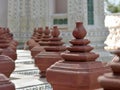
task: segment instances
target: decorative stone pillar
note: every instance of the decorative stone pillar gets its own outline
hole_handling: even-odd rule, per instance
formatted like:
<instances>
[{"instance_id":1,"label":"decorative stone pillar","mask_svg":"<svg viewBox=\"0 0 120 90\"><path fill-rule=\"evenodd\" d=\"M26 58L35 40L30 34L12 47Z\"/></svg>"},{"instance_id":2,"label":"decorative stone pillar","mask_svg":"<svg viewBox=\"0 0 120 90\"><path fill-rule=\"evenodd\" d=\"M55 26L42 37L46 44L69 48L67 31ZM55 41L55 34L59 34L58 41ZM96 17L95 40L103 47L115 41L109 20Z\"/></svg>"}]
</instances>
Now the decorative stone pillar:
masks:
<instances>
[{"instance_id":1,"label":"decorative stone pillar","mask_svg":"<svg viewBox=\"0 0 120 90\"><path fill-rule=\"evenodd\" d=\"M104 74L104 75L99 77L98 80L103 88L105 89L103 90L120 90L120 49L109 49L110 52L116 55L117 55L118 58L115 58L115 60L109 63L111 64L109 64L111 67L113 72Z\"/></svg>"},{"instance_id":2,"label":"decorative stone pillar","mask_svg":"<svg viewBox=\"0 0 120 90\"><path fill-rule=\"evenodd\" d=\"M52 32L51 30L52 39L51 37L49 43L48 41L49 45L50 46L45 47L46 52L41 52L40 54L36 55L35 59L35 63L38 68L39 68L41 77L46 77L46 72L47 68L51 66L53 64L59 60L63 59L62 58L60 55L60 53L66 50L66 47L61 45L65 44L61 41L62 39L60 36L59 38L60 32L57 27L58 26L54 26Z\"/></svg>"},{"instance_id":3,"label":"decorative stone pillar","mask_svg":"<svg viewBox=\"0 0 120 90\"><path fill-rule=\"evenodd\" d=\"M91 90L95 89L100 88L100 86L97 80L98 76L102 75L105 72L104 67L100 61L96 61L96 59L100 56L90 51L94 48L89 45L87 45L91 42L87 39L84 39L84 38L86 35L86 31L84 27L82 22L78 22L76 23L76 27L73 32L74 33L72 33L75 39L71 40L70 42L72 45L66 49L68 49L68 51L61 54L61 55L64 60L61 60L57 62L51 66L47 69L46 77L48 82L52 85L53 89L54 90Z\"/></svg>"}]
</instances>

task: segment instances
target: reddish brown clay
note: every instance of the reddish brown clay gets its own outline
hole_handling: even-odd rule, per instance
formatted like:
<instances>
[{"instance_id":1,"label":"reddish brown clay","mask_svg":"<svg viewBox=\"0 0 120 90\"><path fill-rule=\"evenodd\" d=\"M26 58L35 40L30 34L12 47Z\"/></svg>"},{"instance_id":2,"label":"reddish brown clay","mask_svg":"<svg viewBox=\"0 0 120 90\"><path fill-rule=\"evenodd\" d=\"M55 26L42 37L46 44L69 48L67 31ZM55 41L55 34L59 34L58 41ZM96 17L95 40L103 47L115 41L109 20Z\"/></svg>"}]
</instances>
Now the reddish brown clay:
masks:
<instances>
[{"instance_id":1,"label":"reddish brown clay","mask_svg":"<svg viewBox=\"0 0 120 90\"><path fill-rule=\"evenodd\" d=\"M81 39L85 37L87 32L86 31L84 27L82 22L76 22L76 27L73 32L73 36L77 39Z\"/></svg>"},{"instance_id":2,"label":"reddish brown clay","mask_svg":"<svg viewBox=\"0 0 120 90\"><path fill-rule=\"evenodd\" d=\"M87 45L90 41L88 39L84 39L84 37L86 34L86 30L84 28L82 23L77 21L75 30L73 32L73 36L76 38L70 41L70 42L72 45L66 49L70 50L61 54L61 55L64 60L59 61L52 65L47 69L47 74L46 72L47 77L46 77L48 82L52 85L53 89L54 90L93 90L101 87L97 81L98 76L103 74L105 72L103 64L99 61L95 61L99 56L99 55L92 52L89 52L94 48L88 45Z\"/></svg>"},{"instance_id":3,"label":"reddish brown clay","mask_svg":"<svg viewBox=\"0 0 120 90\"><path fill-rule=\"evenodd\" d=\"M29 50L30 50L37 45L38 45L37 41L36 43L34 39L29 39L26 43L27 45Z\"/></svg>"},{"instance_id":4,"label":"reddish brown clay","mask_svg":"<svg viewBox=\"0 0 120 90\"><path fill-rule=\"evenodd\" d=\"M49 39L51 36L50 35L50 31L49 27L45 26L47 27L45 28L43 37L42 37L40 42L38 43L42 46L47 46L48 44Z\"/></svg>"},{"instance_id":5,"label":"reddish brown clay","mask_svg":"<svg viewBox=\"0 0 120 90\"><path fill-rule=\"evenodd\" d=\"M11 82L10 81L5 75L1 74L0 75L0 90L15 90L15 85Z\"/></svg>"},{"instance_id":6,"label":"reddish brown clay","mask_svg":"<svg viewBox=\"0 0 120 90\"><path fill-rule=\"evenodd\" d=\"M51 38L50 34L50 30L46 25L45 32L44 30L43 35L38 43L40 44L38 45L37 45L32 49L31 54L34 59L35 57L38 53L39 53L43 51L45 51L44 48L44 47L48 46L48 43L50 36Z\"/></svg>"},{"instance_id":7,"label":"reddish brown clay","mask_svg":"<svg viewBox=\"0 0 120 90\"><path fill-rule=\"evenodd\" d=\"M110 49L110 52L115 53L113 54L117 55L117 58L113 58L116 60L112 60L114 61L110 62L110 66L111 66L113 72L104 74L104 75L99 77L98 80L103 88L105 89L103 90L120 90L120 50L113 50L111 51Z\"/></svg>"},{"instance_id":8,"label":"reddish brown clay","mask_svg":"<svg viewBox=\"0 0 120 90\"><path fill-rule=\"evenodd\" d=\"M57 27L58 26L54 26L52 32L51 30L52 38L51 37L49 42L48 42L50 46L46 46L45 48L46 52L41 52L40 54L36 55L35 59L35 63L38 68L39 68L41 77L46 77L46 72L47 68L51 66L53 64L59 60L63 59L62 58L60 55L60 53L66 50L66 47L61 45L65 44L61 41L62 39L60 36L59 38L60 32Z\"/></svg>"},{"instance_id":9,"label":"reddish brown clay","mask_svg":"<svg viewBox=\"0 0 120 90\"><path fill-rule=\"evenodd\" d=\"M8 77L10 77L11 74L15 68L15 62L9 57L4 55L0 55L0 73L2 73Z\"/></svg>"},{"instance_id":10,"label":"reddish brown clay","mask_svg":"<svg viewBox=\"0 0 120 90\"><path fill-rule=\"evenodd\" d=\"M36 58L34 57L39 53L43 51L45 51L43 47L42 48L39 44L35 46L31 49L31 54L32 58Z\"/></svg>"},{"instance_id":11,"label":"reddish brown clay","mask_svg":"<svg viewBox=\"0 0 120 90\"><path fill-rule=\"evenodd\" d=\"M32 37L26 42L26 46L27 45L29 50L30 50L37 45L38 45L39 38L39 34L41 38L42 34L41 36L42 32L39 33L38 29L39 31L39 29L34 28L34 31Z\"/></svg>"},{"instance_id":12,"label":"reddish brown clay","mask_svg":"<svg viewBox=\"0 0 120 90\"><path fill-rule=\"evenodd\" d=\"M34 32L32 38L37 42L39 42L40 41L43 34L43 28L41 27L37 28L39 29L34 30Z\"/></svg>"},{"instance_id":13,"label":"reddish brown clay","mask_svg":"<svg viewBox=\"0 0 120 90\"><path fill-rule=\"evenodd\" d=\"M42 51L44 51L44 48L40 48L42 47L38 44L32 48L31 51L31 55L33 59L38 53L40 53ZM36 37L35 41L38 42L40 42L43 34L43 28L42 27L38 28L38 29L37 33L38 32L37 36L34 37Z\"/></svg>"},{"instance_id":14,"label":"reddish brown clay","mask_svg":"<svg viewBox=\"0 0 120 90\"><path fill-rule=\"evenodd\" d=\"M17 41L13 40L13 34L11 33L10 32L8 28L6 28L8 29L4 28L1 30L0 28L0 48L4 49L3 50L2 54L5 55L9 56L10 57L14 60L18 59L17 58L16 48L18 44Z\"/></svg>"},{"instance_id":15,"label":"reddish brown clay","mask_svg":"<svg viewBox=\"0 0 120 90\"><path fill-rule=\"evenodd\" d=\"M17 54L16 53L12 48L8 47L9 48L4 49L2 53L2 55L4 55L8 56L14 60L18 59L17 58Z\"/></svg>"}]
</instances>

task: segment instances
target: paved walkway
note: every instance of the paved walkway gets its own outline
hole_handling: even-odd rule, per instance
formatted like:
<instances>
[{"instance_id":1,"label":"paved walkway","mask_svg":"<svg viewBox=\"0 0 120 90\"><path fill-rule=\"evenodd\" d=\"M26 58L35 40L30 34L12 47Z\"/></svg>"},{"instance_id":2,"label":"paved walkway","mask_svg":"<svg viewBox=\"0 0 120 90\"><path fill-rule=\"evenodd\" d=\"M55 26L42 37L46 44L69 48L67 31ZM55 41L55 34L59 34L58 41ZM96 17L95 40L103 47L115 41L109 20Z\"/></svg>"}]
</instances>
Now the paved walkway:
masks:
<instances>
[{"instance_id":1,"label":"paved walkway","mask_svg":"<svg viewBox=\"0 0 120 90\"><path fill-rule=\"evenodd\" d=\"M35 61L31 58L30 51L26 50L17 50L18 57L16 61L15 60L16 67L13 73L12 73L10 78L13 83L15 84L16 88L16 90L51 90L51 88L49 84L47 82L45 78L39 78L39 72L37 67L35 67L34 62Z\"/></svg>"}]
</instances>

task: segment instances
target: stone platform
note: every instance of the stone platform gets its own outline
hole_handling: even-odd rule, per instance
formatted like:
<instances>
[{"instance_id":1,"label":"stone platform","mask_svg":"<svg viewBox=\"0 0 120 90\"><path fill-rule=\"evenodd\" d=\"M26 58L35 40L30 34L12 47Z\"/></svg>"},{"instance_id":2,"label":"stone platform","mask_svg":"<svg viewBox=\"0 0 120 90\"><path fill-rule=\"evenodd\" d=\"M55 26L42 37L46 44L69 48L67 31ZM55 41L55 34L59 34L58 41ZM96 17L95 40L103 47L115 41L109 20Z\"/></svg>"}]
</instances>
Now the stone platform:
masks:
<instances>
[{"instance_id":1,"label":"stone platform","mask_svg":"<svg viewBox=\"0 0 120 90\"><path fill-rule=\"evenodd\" d=\"M18 58L15 62L16 64L16 68L13 73L12 73L10 77L11 81L15 84L16 90L52 90L51 87L47 82L45 78L39 78L39 72L37 67L35 67L34 62L35 61L31 58L30 51L26 50L17 50Z\"/></svg>"}]
</instances>

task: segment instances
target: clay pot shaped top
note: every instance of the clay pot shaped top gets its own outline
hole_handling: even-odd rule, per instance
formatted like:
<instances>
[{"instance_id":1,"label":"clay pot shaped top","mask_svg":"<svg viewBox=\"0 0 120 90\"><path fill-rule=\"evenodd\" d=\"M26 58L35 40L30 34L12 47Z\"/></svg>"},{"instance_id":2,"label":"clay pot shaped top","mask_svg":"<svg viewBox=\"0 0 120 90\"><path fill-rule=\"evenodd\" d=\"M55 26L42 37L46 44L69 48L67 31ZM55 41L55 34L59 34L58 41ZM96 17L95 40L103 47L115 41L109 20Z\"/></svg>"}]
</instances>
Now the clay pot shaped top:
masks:
<instances>
[{"instance_id":1,"label":"clay pot shaped top","mask_svg":"<svg viewBox=\"0 0 120 90\"><path fill-rule=\"evenodd\" d=\"M76 22L76 28L74 29L72 35L73 33L73 36L77 39L81 39L85 37L87 32L86 31L84 27L83 28L83 23L81 22Z\"/></svg>"},{"instance_id":2,"label":"clay pot shaped top","mask_svg":"<svg viewBox=\"0 0 120 90\"><path fill-rule=\"evenodd\" d=\"M51 35L54 37L58 37L60 35L60 31L59 31L57 26L54 26L52 32L51 30Z\"/></svg>"},{"instance_id":3,"label":"clay pot shaped top","mask_svg":"<svg viewBox=\"0 0 120 90\"><path fill-rule=\"evenodd\" d=\"M3 28L0 28L0 35L4 33L4 32Z\"/></svg>"},{"instance_id":4,"label":"clay pot shaped top","mask_svg":"<svg viewBox=\"0 0 120 90\"><path fill-rule=\"evenodd\" d=\"M49 27L47 26L46 25L44 33L45 35L49 35L50 33Z\"/></svg>"},{"instance_id":5,"label":"clay pot shaped top","mask_svg":"<svg viewBox=\"0 0 120 90\"><path fill-rule=\"evenodd\" d=\"M41 27L38 28L38 33L41 34L43 33L43 28Z\"/></svg>"}]
</instances>

